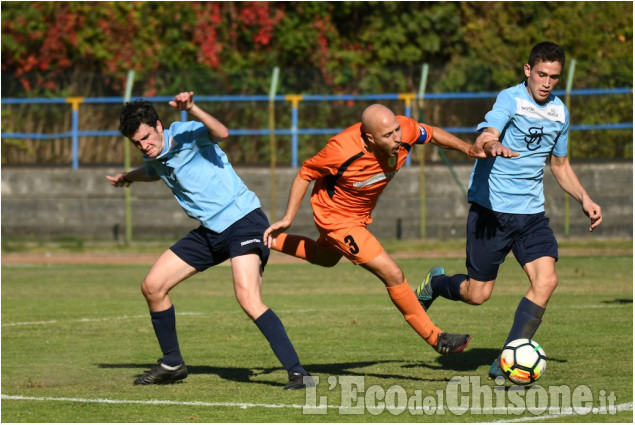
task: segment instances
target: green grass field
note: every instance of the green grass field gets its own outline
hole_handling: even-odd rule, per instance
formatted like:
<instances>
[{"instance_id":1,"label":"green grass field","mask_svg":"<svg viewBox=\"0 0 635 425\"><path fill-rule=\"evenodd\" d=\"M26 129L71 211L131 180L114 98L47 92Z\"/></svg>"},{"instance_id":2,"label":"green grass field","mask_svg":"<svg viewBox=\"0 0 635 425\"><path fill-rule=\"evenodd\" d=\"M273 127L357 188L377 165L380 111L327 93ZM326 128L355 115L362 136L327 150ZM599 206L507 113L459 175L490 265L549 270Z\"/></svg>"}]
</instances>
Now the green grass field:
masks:
<instances>
[{"instance_id":1,"label":"green grass field","mask_svg":"<svg viewBox=\"0 0 635 425\"><path fill-rule=\"evenodd\" d=\"M155 363L160 354L139 285L150 265L74 264L3 264L2 270L2 422L414 422L633 422L633 259L631 254L562 256L557 266L561 281L535 338L544 348L549 359L545 375L530 390L518 390L487 379L487 370L507 335L517 303L528 287L525 275L511 256L502 267L494 294L488 302L478 307L438 299L432 307L429 316L445 331L472 333L472 343L463 354L440 356L416 335L390 301L382 284L367 272L344 261L330 270L307 264L269 264L263 289L264 301L280 316L306 368L320 380L315 390L283 391L286 375L261 334L234 300L229 266L221 265L186 281L173 290L181 348L191 374L183 383L169 386L132 386L133 378ZM464 272L464 259L398 259L413 288L433 265L443 265L449 273Z\"/></svg>"}]
</instances>

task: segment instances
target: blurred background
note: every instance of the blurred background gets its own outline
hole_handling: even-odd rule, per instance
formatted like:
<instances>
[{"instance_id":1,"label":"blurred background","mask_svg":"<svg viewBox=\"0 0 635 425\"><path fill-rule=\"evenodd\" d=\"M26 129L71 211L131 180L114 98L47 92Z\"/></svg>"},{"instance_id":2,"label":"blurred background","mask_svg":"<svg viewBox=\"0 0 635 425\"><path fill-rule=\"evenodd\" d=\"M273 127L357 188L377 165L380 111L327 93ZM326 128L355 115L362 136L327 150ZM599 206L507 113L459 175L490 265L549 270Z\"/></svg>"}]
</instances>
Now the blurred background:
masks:
<instances>
[{"instance_id":1,"label":"blurred background","mask_svg":"<svg viewBox=\"0 0 635 425\"><path fill-rule=\"evenodd\" d=\"M128 89L133 99L141 97L155 101L164 124L188 118L167 106L167 100L179 91L194 90L196 102L230 127L230 139L223 147L234 166L263 170L254 178L240 172L259 195L271 219L284 208L288 183L299 163L321 149L330 135L356 122L368 103L382 102L395 111L447 129L470 142L475 139L474 129L493 104L498 91L524 81L523 66L534 43L547 40L563 45L568 59L557 93L569 106L571 117L570 155L574 164L605 165L605 169L589 168L581 178L595 191L611 197L601 201L619 206L620 224L609 233L632 235L633 85L633 2L229 2L17 2L2 2L2 111L1 157L3 174L2 234L76 234L78 230L70 225L105 207L98 205L87 206L79 191L105 198L118 196L101 186L104 172L95 168L118 169L124 164L124 141L117 131L119 108ZM442 179L454 187L441 190L439 197L456 197L459 206L442 204L459 223L438 237L461 235L465 213L465 202L456 186L466 185L471 162L459 155L429 149L425 155L412 154L412 166L449 164ZM65 225L50 233L41 226L53 218L34 214L35 209L50 209L52 204L59 210L54 219ZM403 228L405 236L420 237L431 224L415 221L412 229ZM399 195L413 203L400 209L420 208L421 190ZM113 208L107 229L122 227L123 214ZM56 193L50 203L43 198L72 184L77 193ZM259 188L276 169L280 180ZM132 167L142 163L141 154L131 151ZM612 195L607 185L619 182L621 192ZM65 196L80 203L63 209ZM387 235L401 234L392 224ZM552 214L559 215L563 208L559 203ZM93 169L97 176L78 173ZM603 175L607 184L595 183ZM430 183L411 181L423 187ZM68 218L83 211L82 217Z\"/></svg>"},{"instance_id":2,"label":"blurred background","mask_svg":"<svg viewBox=\"0 0 635 425\"><path fill-rule=\"evenodd\" d=\"M80 132L114 131L117 127L119 107L93 98L123 97L129 70L135 71L132 97L171 96L186 89L203 96L233 96L203 105L234 130L269 129L271 116L268 101L250 101L248 96L271 94L275 67L279 72L273 92L280 98L290 94L317 95L365 95L425 92L425 104L420 104L419 118L434 125L458 129L473 128L490 108L498 90L524 81L523 67L532 44L549 39L564 46L568 61L558 90L565 90L572 60L576 64L570 85L574 93L590 89L604 89L596 94L574 95L569 99L572 124L591 128L574 133L572 145L576 159L632 160L633 2L159 2L2 2L2 165L67 164L71 163L71 103L6 103L7 98L84 98L78 106ZM302 128L341 129L357 121L368 100L300 101L297 121ZM79 164L120 164L123 155L119 134L79 137ZM271 151L268 134L235 135L227 153L235 164L269 164ZM322 147L328 135L299 135L298 160L306 159ZM290 129L292 104L284 99L274 101L274 128ZM281 135L277 153L281 165L291 163L289 135ZM180 119L163 100L158 104L164 122ZM432 97L436 94L491 93L489 97ZM49 135L47 139L6 137L11 133L36 133ZM403 115L405 104L401 100L380 100ZM620 123L631 123L630 129L610 127ZM472 131L459 134L467 140L475 138ZM421 88L424 64L427 72L425 87Z\"/></svg>"}]
</instances>

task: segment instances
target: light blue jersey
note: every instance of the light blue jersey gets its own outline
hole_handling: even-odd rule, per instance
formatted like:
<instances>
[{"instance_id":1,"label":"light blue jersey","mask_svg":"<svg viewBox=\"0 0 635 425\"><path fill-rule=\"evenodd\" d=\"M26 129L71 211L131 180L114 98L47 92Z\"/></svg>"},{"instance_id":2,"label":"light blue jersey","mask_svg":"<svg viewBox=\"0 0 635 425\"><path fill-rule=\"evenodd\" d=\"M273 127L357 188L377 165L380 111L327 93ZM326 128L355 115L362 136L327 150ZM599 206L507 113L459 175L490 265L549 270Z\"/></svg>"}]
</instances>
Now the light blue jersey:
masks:
<instances>
[{"instance_id":1,"label":"light blue jersey","mask_svg":"<svg viewBox=\"0 0 635 425\"><path fill-rule=\"evenodd\" d=\"M170 189L181 206L190 217L200 221L203 226L215 232L219 233L255 209L260 207L260 202L256 195L249 190L233 169L224 152L210 140L208 130L201 122L174 122L168 130L164 130L165 144L163 152L155 159L145 157L145 167L150 177L160 177Z\"/></svg>"},{"instance_id":2,"label":"light blue jersey","mask_svg":"<svg viewBox=\"0 0 635 425\"><path fill-rule=\"evenodd\" d=\"M492 109L485 115L485 122L478 124L477 131L490 127L496 129L501 133L500 140L503 145L520 154L514 158L496 157L476 160L469 183L468 200L495 211L516 214L534 214L544 211L543 177L546 161L550 154L560 157L566 156L569 130L569 113L563 102L552 94L546 104L542 105L534 102L523 83L500 92Z\"/></svg>"}]
</instances>

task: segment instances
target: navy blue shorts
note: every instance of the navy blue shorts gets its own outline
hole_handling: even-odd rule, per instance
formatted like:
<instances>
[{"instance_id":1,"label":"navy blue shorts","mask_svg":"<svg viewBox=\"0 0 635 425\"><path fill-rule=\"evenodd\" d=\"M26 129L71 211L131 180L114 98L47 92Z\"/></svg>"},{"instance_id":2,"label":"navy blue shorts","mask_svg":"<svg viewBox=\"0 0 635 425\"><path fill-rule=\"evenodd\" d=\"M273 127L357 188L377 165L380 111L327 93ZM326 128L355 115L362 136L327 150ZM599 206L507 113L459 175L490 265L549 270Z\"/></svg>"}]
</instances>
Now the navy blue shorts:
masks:
<instances>
[{"instance_id":1,"label":"navy blue shorts","mask_svg":"<svg viewBox=\"0 0 635 425\"><path fill-rule=\"evenodd\" d=\"M530 262L542 257L552 257L558 260L558 248L557 241L544 212L535 214L512 214L496 212L476 204L472 204L467 219L466 265L469 276L480 281L490 281L496 279L499 267L511 250L521 267Z\"/></svg>"},{"instance_id":2,"label":"navy blue shorts","mask_svg":"<svg viewBox=\"0 0 635 425\"><path fill-rule=\"evenodd\" d=\"M263 211L259 207L245 216L220 233L215 232L202 226L193 230L169 248L185 262L201 272L212 266L220 264L228 259L245 254L255 250L260 256L263 270L268 260L270 251L263 241L263 233L269 225L269 221Z\"/></svg>"}]
</instances>

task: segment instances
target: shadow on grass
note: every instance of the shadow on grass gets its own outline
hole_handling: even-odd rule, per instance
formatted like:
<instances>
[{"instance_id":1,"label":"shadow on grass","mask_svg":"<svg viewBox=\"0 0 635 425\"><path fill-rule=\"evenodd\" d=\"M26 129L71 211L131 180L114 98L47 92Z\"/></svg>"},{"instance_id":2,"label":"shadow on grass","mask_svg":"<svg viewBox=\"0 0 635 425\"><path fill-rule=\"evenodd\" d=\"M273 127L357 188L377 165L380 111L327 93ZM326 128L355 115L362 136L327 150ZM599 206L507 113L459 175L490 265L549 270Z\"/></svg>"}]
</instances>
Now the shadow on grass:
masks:
<instances>
[{"instance_id":1,"label":"shadow on grass","mask_svg":"<svg viewBox=\"0 0 635 425\"><path fill-rule=\"evenodd\" d=\"M490 366L495 358L499 355L501 351L500 349L481 348L469 349L466 352L443 356L439 356L435 361L439 364L434 365L426 364L426 367L438 370L446 370L460 372L474 371L480 367L485 366Z\"/></svg>"},{"instance_id":2,"label":"shadow on grass","mask_svg":"<svg viewBox=\"0 0 635 425\"><path fill-rule=\"evenodd\" d=\"M443 356L437 359L437 360L440 365L435 369L444 369L462 372L474 371L478 368L485 365L489 368L496 357L500 354L501 349L477 348L458 355ZM547 356L548 362L567 363L567 360ZM427 366L431 368L436 368L433 366Z\"/></svg>"},{"instance_id":3,"label":"shadow on grass","mask_svg":"<svg viewBox=\"0 0 635 425\"><path fill-rule=\"evenodd\" d=\"M633 299L613 299L615 300L605 301L607 300L601 302L603 303L608 304L633 304Z\"/></svg>"},{"instance_id":4,"label":"shadow on grass","mask_svg":"<svg viewBox=\"0 0 635 425\"><path fill-rule=\"evenodd\" d=\"M286 380L281 384L281 381L271 382L261 381L253 378L278 370L283 371L283 368L271 369L255 369L227 367L201 366L187 364L187 367L189 376L194 375L216 375L223 379L238 382L253 382L277 386L285 384ZM98 364L98 368L117 369L134 369L140 371L144 371L149 370L157 364ZM133 376L133 378L139 377L142 373L141 372ZM286 372L283 377L286 378Z\"/></svg>"},{"instance_id":5,"label":"shadow on grass","mask_svg":"<svg viewBox=\"0 0 635 425\"><path fill-rule=\"evenodd\" d=\"M474 349L464 353L437 357L435 362L418 362L410 360L387 360L318 364L304 364L305 369L315 376L323 375L328 376L359 376L374 377L384 379L409 380L433 382L446 382L448 378L422 379L420 374L412 374L411 370L417 368L440 370L446 370L450 372L462 372L473 371L482 366L491 364L492 360L500 351L495 349ZM224 380L248 383L256 383L274 386L278 387L286 383L287 375L283 368L257 368L219 367L203 365L193 365L187 364L189 375L216 375ZM98 364L99 368L147 370L151 369L156 364ZM358 369L371 368L383 364L397 364L405 372L401 373L384 373ZM270 374L280 375L279 379L272 381L268 379ZM394 370L396 366L390 366L389 369ZM140 373L133 377L140 376Z\"/></svg>"}]
</instances>

